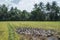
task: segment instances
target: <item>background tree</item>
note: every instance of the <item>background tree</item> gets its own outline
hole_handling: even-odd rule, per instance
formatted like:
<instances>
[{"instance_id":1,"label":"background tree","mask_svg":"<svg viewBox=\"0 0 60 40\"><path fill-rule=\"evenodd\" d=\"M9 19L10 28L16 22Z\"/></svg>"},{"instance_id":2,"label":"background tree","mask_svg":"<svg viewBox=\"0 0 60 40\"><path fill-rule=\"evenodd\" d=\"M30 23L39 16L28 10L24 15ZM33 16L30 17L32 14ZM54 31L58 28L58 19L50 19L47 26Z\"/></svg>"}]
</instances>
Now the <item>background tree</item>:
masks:
<instances>
[{"instance_id":1,"label":"background tree","mask_svg":"<svg viewBox=\"0 0 60 40\"><path fill-rule=\"evenodd\" d=\"M10 20L17 20L15 21L20 20L21 20L21 14L22 14L20 10L19 10L15 7L16 8L11 7L10 12L9 10Z\"/></svg>"},{"instance_id":2,"label":"background tree","mask_svg":"<svg viewBox=\"0 0 60 40\"><path fill-rule=\"evenodd\" d=\"M40 21L44 20L44 15L43 11L44 13L43 8L43 3L42 2L38 5L34 4L37 6L34 6L35 11L34 9L31 13L32 15L31 16L31 20L39 21L42 20Z\"/></svg>"},{"instance_id":3,"label":"background tree","mask_svg":"<svg viewBox=\"0 0 60 40\"><path fill-rule=\"evenodd\" d=\"M49 18L51 11L51 5L48 1L45 8L46 8L46 13L45 20L50 20L50 16Z\"/></svg>"},{"instance_id":4,"label":"background tree","mask_svg":"<svg viewBox=\"0 0 60 40\"><path fill-rule=\"evenodd\" d=\"M17 9L17 7L13 8L15 7L11 7L9 11L8 7L5 6L7 5L2 4L4 5L0 5L0 20L3 21L56 21L60 20L60 8L54 0L52 3L52 4L48 2L47 3L45 6L43 2L38 3L40 4L35 4L33 10L30 12L29 12L25 10L21 11L22 10Z\"/></svg>"},{"instance_id":5,"label":"background tree","mask_svg":"<svg viewBox=\"0 0 60 40\"><path fill-rule=\"evenodd\" d=\"M52 21L57 20L56 18L58 18L58 16L59 10L56 2L54 1L52 2L51 11L50 16L50 20L54 20Z\"/></svg>"},{"instance_id":6,"label":"background tree","mask_svg":"<svg viewBox=\"0 0 60 40\"><path fill-rule=\"evenodd\" d=\"M0 20L6 20L7 18L7 14L8 8L3 4L4 5L0 6Z\"/></svg>"},{"instance_id":7,"label":"background tree","mask_svg":"<svg viewBox=\"0 0 60 40\"><path fill-rule=\"evenodd\" d=\"M28 12L25 10L23 10L21 15L21 19L24 21L25 20L29 20L29 14L30 16L29 12Z\"/></svg>"}]
</instances>

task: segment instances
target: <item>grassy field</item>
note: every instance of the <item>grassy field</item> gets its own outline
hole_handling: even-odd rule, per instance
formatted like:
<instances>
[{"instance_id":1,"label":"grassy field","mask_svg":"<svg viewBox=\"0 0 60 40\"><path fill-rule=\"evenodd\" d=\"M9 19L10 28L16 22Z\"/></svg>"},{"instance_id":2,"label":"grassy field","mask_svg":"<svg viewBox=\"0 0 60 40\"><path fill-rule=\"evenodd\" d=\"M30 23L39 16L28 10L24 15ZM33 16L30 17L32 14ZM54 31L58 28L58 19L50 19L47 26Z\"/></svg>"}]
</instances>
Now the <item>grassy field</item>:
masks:
<instances>
[{"instance_id":1,"label":"grassy field","mask_svg":"<svg viewBox=\"0 0 60 40\"><path fill-rule=\"evenodd\" d=\"M13 22L12 20L12 22L8 21L9 22L5 21L7 22L0 22L0 40L19 40L20 36L14 31L16 29L14 28L21 27L26 27L39 28L48 29L52 29L60 31L60 22L59 21L57 22L42 22L36 21L38 22L28 21L17 21Z\"/></svg>"}]
</instances>

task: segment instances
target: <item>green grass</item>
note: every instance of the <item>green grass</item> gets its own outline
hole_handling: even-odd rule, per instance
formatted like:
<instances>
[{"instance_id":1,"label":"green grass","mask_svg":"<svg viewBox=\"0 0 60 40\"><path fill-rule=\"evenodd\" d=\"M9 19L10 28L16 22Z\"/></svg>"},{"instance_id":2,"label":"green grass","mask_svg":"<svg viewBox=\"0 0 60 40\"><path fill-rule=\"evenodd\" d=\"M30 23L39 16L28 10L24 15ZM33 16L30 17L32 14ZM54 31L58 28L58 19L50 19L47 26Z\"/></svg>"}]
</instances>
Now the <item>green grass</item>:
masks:
<instances>
[{"instance_id":1,"label":"green grass","mask_svg":"<svg viewBox=\"0 0 60 40\"><path fill-rule=\"evenodd\" d=\"M8 38L12 38L12 40L19 40L20 36L15 31L13 31L13 28L15 30L15 28L17 28L17 27L32 27L32 28L54 29L54 30L57 30L60 31L60 22L59 21L58 22L48 22L48 21L47 22L40 22L40 21L35 22L35 21L16 21L14 22L14 21L11 22L12 21L0 22L0 31L3 31L3 33L2 34L0 33L0 40L10 40ZM13 36L11 37L11 36ZM12 33L13 32L13 33ZM10 37L9 36L10 36ZM13 37L13 38L12 37Z\"/></svg>"}]
</instances>

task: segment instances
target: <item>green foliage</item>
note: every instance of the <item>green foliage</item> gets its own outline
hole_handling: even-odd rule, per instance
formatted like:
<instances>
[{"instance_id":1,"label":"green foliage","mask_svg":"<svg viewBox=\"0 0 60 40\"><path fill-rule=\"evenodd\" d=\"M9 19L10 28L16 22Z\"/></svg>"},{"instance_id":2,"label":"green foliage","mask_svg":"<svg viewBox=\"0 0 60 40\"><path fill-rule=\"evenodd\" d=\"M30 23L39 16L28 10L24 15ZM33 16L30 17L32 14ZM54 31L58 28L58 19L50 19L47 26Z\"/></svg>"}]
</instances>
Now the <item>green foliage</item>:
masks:
<instances>
[{"instance_id":1,"label":"green foliage","mask_svg":"<svg viewBox=\"0 0 60 40\"><path fill-rule=\"evenodd\" d=\"M27 10L20 11L22 10L17 9L17 7L13 8L12 6L10 10L9 11L8 7L5 6L7 5L2 4L4 5L0 5L0 21L48 21L46 20L51 21L60 21L60 8L54 0L52 3L52 4L48 2L47 3L45 6L43 2L38 3L40 4L35 4L33 10L30 12L25 11Z\"/></svg>"},{"instance_id":2,"label":"green foliage","mask_svg":"<svg viewBox=\"0 0 60 40\"><path fill-rule=\"evenodd\" d=\"M9 24L8 30L9 34L8 36L8 40L15 40L15 32L13 27Z\"/></svg>"},{"instance_id":3,"label":"green foliage","mask_svg":"<svg viewBox=\"0 0 60 40\"><path fill-rule=\"evenodd\" d=\"M23 40L23 39L21 39L23 36L22 37L16 33L16 30L14 30L15 28L20 28L20 27L23 27L24 28L26 27L26 28L42 28L42 29L52 29L57 31L60 32L60 22L58 21L58 22L54 21L53 23L52 21L47 21L48 22L38 21L36 22L36 21L9 21L7 22L5 21L5 22L0 22L0 31L3 31L3 32L1 32L2 34L0 34L0 40L8 40L9 39L9 40L12 39L12 40L20 40L20 39ZM12 34L12 37L11 37ZM12 38L13 37L13 38ZM25 39L24 40L25 40Z\"/></svg>"}]
</instances>

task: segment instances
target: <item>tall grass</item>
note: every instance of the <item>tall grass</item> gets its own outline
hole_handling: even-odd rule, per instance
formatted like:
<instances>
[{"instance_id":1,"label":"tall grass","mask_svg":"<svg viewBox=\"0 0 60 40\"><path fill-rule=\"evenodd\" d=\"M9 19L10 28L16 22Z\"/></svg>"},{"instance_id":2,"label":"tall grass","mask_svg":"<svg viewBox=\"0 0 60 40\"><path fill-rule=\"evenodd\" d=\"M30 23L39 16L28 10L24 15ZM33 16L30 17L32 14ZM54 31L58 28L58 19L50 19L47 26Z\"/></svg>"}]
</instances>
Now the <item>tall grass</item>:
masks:
<instances>
[{"instance_id":1,"label":"tall grass","mask_svg":"<svg viewBox=\"0 0 60 40\"><path fill-rule=\"evenodd\" d=\"M27 27L38 28L49 29L53 29L59 31L60 31L60 21L56 22L48 22L50 21L46 22L42 22L38 21L37 22L33 21L7 21L3 22L0 22L0 30L4 31L4 32L2 36L0 34L0 40L20 40L20 35L15 32L15 28L22 27Z\"/></svg>"},{"instance_id":2,"label":"tall grass","mask_svg":"<svg viewBox=\"0 0 60 40\"><path fill-rule=\"evenodd\" d=\"M8 40L15 40L15 32L13 27L9 24L8 30L9 34L8 36Z\"/></svg>"}]
</instances>

